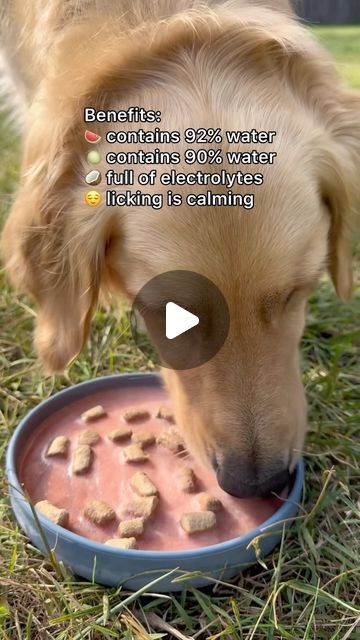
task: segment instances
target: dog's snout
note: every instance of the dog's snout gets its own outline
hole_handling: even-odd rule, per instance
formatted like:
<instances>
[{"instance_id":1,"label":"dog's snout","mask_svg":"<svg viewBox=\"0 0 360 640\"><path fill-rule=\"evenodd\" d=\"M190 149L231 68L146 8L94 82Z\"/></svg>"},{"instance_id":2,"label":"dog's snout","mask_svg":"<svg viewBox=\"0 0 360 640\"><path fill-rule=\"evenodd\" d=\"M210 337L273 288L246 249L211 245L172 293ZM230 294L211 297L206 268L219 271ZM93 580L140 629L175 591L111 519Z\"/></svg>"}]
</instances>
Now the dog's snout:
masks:
<instances>
[{"instance_id":1,"label":"dog's snout","mask_svg":"<svg viewBox=\"0 0 360 640\"><path fill-rule=\"evenodd\" d=\"M274 494L279 494L290 483L290 473L288 467L281 462L262 468L248 460L244 460L238 457L231 456L227 458L220 464L216 464L216 471L218 483L223 490L232 495L240 498L257 497L265 497Z\"/></svg>"}]
</instances>

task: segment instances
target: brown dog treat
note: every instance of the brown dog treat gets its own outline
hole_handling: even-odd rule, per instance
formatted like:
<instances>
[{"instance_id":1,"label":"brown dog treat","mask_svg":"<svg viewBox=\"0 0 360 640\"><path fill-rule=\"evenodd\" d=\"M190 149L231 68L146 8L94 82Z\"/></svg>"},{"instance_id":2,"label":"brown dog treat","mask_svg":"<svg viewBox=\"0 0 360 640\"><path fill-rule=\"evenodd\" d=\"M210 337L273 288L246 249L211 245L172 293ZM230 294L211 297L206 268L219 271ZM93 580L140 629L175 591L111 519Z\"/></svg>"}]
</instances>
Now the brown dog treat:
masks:
<instances>
[{"instance_id":1,"label":"brown dog treat","mask_svg":"<svg viewBox=\"0 0 360 640\"><path fill-rule=\"evenodd\" d=\"M211 511L204 511L198 512L183 513L180 520L181 527L183 528L185 532L191 534L208 530L214 527L216 523L216 518L215 514Z\"/></svg>"},{"instance_id":2,"label":"brown dog treat","mask_svg":"<svg viewBox=\"0 0 360 640\"><path fill-rule=\"evenodd\" d=\"M84 515L90 520L96 524L101 526L110 522L114 520L116 516L115 511L108 504L103 501L99 500L91 500L86 503L84 510Z\"/></svg>"},{"instance_id":3,"label":"brown dog treat","mask_svg":"<svg viewBox=\"0 0 360 640\"><path fill-rule=\"evenodd\" d=\"M183 466L177 474L178 485L181 490L186 493L191 493L196 491L196 486L197 482L196 480L196 476L193 470L187 466Z\"/></svg>"},{"instance_id":4,"label":"brown dog treat","mask_svg":"<svg viewBox=\"0 0 360 640\"><path fill-rule=\"evenodd\" d=\"M197 495L200 507L205 511L211 511L215 512L220 510L223 506L220 500L216 497L206 492L202 492Z\"/></svg>"},{"instance_id":5,"label":"brown dog treat","mask_svg":"<svg viewBox=\"0 0 360 640\"><path fill-rule=\"evenodd\" d=\"M143 450L140 444L135 443L128 446L123 449L124 454L126 462L133 463L143 462L147 461L149 457Z\"/></svg>"},{"instance_id":6,"label":"brown dog treat","mask_svg":"<svg viewBox=\"0 0 360 640\"><path fill-rule=\"evenodd\" d=\"M133 537L138 537L143 533L144 529L144 519L140 517L122 521L119 525L117 532L120 537L126 537L124 538Z\"/></svg>"},{"instance_id":7,"label":"brown dog treat","mask_svg":"<svg viewBox=\"0 0 360 640\"><path fill-rule=\"evenodd\" d=\"M47 500L43 500L36 503L35 508L44 516L56 524L63 527L67 527L69 520L69 513L65 509L59 508L53 505Z\"/></svg>"},{"instance_id":8,"label":"brown dog treat","mask_svg":"<svg viewBox=\"0 0 360 640\"><path fill-rule=\"evenodd\" d=\"M53 457L51 456L67 457L68 450L69 444L69 439L66 437L61 435L54 438L47 449L46 456Z\"/></svg>"},{"instance_id":9,"label":"brown dog treat","mask_svg":"<svg viewBox=\"0 0 360 640\"><path fill-rule=\"evenodd\" d=\"M105 542L105 545L118 548L125 549L135 549L136 547L136 541L135 537L126 537L124 538L114 538L110 539Z\"/></svg>"},{"instance_id":10,"label":"brown dog treat","mask_svg":"<svg viewBox=\"0 0 360 640\"><path fill-rule=\"evenodd\" d=\"M87 410L81 414L81 419L85 421L85 422L89 422L97 420L106 416L108 414L107 413L104 408L100 405L97 405Z\"/></svg>"},{"instance_id":11,"label":"brown dog treat","mask_svg":"<svg viewBox=\"0 0 360 640\"><path fill-rule=\"evenodd\" d=\"M151 417L149 411L141 407L134 407L134 408L127 409L123 415L123 417L125 421L130 423L134 422L147 420Z\"/></svg>"},{"instance_id":12,"label":"brown dog treat","mask_svg":"<svg viewBox=\"0 0 360 640\"><path fill-rule=\"evenodd\" d=\"M155 435L151 432L150 432L143 430L144 431L139 431L133 432L132 436L132 440L133 442L141 445L144 447L149 446L155 443Z\"/></svg>"},{"instance_id":13,"label":"brown dog treat","mask_svg":"<svg viewBox=\"0 0 360 640\"><path fill-rule=\"evenodd\" d=\"M135 498L128 503L126 507L126 512L134 518L140 517L145 520L149 518L154 512L159 502L158 496L150 496L148 497L143 497Z\"/></svg>"},{"instance_id":14,"label":"brown dog treat","mask_svg":"<svg viewBox=\"0 0 360 640\"><path fill-rule=\"evenodd\" d=\"M149 496L158 495L158 491L157 489L149 477L145 472L137 472L131 477L130 482L131 487L138 495L143 496Z\"/></svg>"},{"instance_id":15,"label":"brown dog treat","mask_svg":"<svg viewBox=\"0 0 360 640\"><path fill-rule=\"evenodd\" d=\"M92 448L88 445L78 445L75 450L73 455L72 462L72 474L79 475L85 473L89 470L92 464L93 456Z\"/></svg>"},{"instance_id":16,"label":"brown dog treat","mask_svg":"<svg viewBox=\"0 0 360 640\"><path fill-rule=\"evenodd\" d=\"M116 443L125 440L129 439L132 435L132 430L127 428L118 428L108 433L108 438L112 441Z\"/></svg>"},{"instance_id":17,"label":"brown dog treat","mask_svg":"<svg viewBox=\"0 0 360 640\"><path fill-rule=\"evenodd\" d=\"M173 413L170 409L170 408L164 405L160 406L157 414L156 417L159 418L163 419L172 424L175 422Z\"/></svg>"},{"instance_id":18,"label":"brown dog treat","mask_svg":"<svg viewBox=\"0 0 360 640\"><path fill-rule=\"evenodd\" d=\"M157 444L166 448L175 453L179 452L184 450L184 443L179 433L174 429L169 429L169 430L161 432L156 439Z\"/></svg>"},{"instance_id":19,"label":"brown dog treat","mask_svg":"<svg viewBox=\"0 0 360 640\"><path fill-rule=\"evenodd\" d=\"M86 429L80 433L78 440L78 444L83 445L88 445L90 446L95 444L100 440L100 436L97 432L92 429Z\"/></svg>"}]
</instances>

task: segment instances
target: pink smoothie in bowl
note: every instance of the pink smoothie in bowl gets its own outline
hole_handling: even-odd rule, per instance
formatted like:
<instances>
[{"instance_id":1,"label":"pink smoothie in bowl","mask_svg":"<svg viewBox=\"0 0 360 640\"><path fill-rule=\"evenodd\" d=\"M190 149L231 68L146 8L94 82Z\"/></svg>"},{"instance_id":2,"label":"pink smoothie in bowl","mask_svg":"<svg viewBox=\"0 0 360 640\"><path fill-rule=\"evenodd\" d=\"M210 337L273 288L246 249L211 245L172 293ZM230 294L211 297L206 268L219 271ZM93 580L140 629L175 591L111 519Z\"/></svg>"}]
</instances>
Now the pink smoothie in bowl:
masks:
<instances>
[{"instance_id":1,"label":"pink smoothie in bowl","mask_svg":"<svg viewBox=\"0 0 360 640\"><path fill-rule=\"evenodd\" d=\"M152 515L144 521L143 532L136 536L136 549L166 551L188 550L216 544L246 534L260 525L276 512L285 500L275 497L260 499L240 499L232 497L221 490L213 472L203 467L181 447L177 451L157 442L165 434L174 432L176 428L168 419L157 417L160 407L165 406L171 411L168 395L161 387L136 387L120 390L108 389L71 402L45 419L37 428L33 438L28 438L19 456L17 468L20 482L34 504L45 500L69 513L66 529L89 539L102 543L119 537L118 525L129 519L129 504L139 496L130 485L131 478L139 472L145 472L157 490L157 505ZM204 492L212 498L218 498L221 504L215 513L215 524L208 530L189 534L180 523L183 514L204 511L201 497ZM98 441L91 444L92 464L85 473L77 474L72 471L75 450L82 432L89 428L100 436ZM140 462L127 462L125 451L137 437L138 432L153 434L155 442L142 446L148 459ZM107 523L97 524L85 515L86 505L93 500L105 502L114 512L114 517ZM195 476L195 486L191 492L184 491L178 480L184 467L191 468ZM48 456L49 446L58 435L67 438L67 454ZM86 423L80 416L95 405L101 405L107 414ZM150 415L128 423L124 417L129 409L142 408ZM108 436L116 430L126 428L132 432L128 437L115 442Z\"/></svg>"}]
</instances>

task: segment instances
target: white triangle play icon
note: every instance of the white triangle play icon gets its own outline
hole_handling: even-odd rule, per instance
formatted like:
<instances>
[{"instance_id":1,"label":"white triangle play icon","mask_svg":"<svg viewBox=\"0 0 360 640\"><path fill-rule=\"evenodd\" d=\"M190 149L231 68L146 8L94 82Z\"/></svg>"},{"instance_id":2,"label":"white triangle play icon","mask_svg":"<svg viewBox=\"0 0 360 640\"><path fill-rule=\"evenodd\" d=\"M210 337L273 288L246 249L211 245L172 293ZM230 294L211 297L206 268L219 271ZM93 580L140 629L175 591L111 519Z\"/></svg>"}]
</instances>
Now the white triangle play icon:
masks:
<instances>
[{"instance_id":1,"label":"white triangle play icon","mask_svg":"<svg viewBox=\"0 0 360 640\"><path fill-rule=\"evenodd\" d=\"M168 302L166 305L166 338L173 339L189 330L199 324L199 318L185 309L173 302Z\"/></svg>"}]
</instances>

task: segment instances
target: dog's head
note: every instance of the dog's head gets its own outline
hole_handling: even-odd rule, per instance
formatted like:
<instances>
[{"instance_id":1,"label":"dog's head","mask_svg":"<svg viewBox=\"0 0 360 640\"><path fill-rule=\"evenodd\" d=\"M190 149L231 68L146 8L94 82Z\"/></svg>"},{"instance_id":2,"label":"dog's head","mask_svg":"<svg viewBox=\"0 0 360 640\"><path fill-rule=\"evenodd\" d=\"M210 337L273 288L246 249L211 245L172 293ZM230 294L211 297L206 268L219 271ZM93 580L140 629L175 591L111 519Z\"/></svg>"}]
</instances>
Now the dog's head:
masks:
<instances>
[{"instance_id":1,"label":"dog's head","mask_svg":"<svg viewBox=\"0 0 360 640\"><path fill-rule=\"evenodd\" d=\"M200 369L164 372L176 415L190 448L208 464L215 466L222 488L238 495L260 495L283 488L301 450L306 427L306 406L299 370L298 344L303 331L306 299L327 266L340 298L349 299L352 287L350 234L360 167L360 97L344 89L307 32L286 18L267 12L266 28L259 8L244 18L194 15L186 19L170 21L158 28L115 37L112 27L104 25L98 44L91 31L91 66L85 48L71 47L88 27L79 25L60 48L58 68L51 79L45 80L30 112L20 188L1 240L9 272L16 285L32 294L38 305L36 346L47 372L60 371L83 349L100 290L126 293L131 300L150 278L167 270L188 269L208 277L219 287L228 302L231 319L229 336L220 352ZM127 108L132 103L163 111L161 128L174 130L188 126L214 126L232 130L277 130L275 144L265 150L277 152L276 163L256 169L264 174L264 185L255 189L255 208L249 212L232 208L163 207L160 211L87 206L84 201L85 153L83 107L87 104L97 107ZM99 148L103 156L108 150L103 142Z\"/></svg>"}]
</instances>

